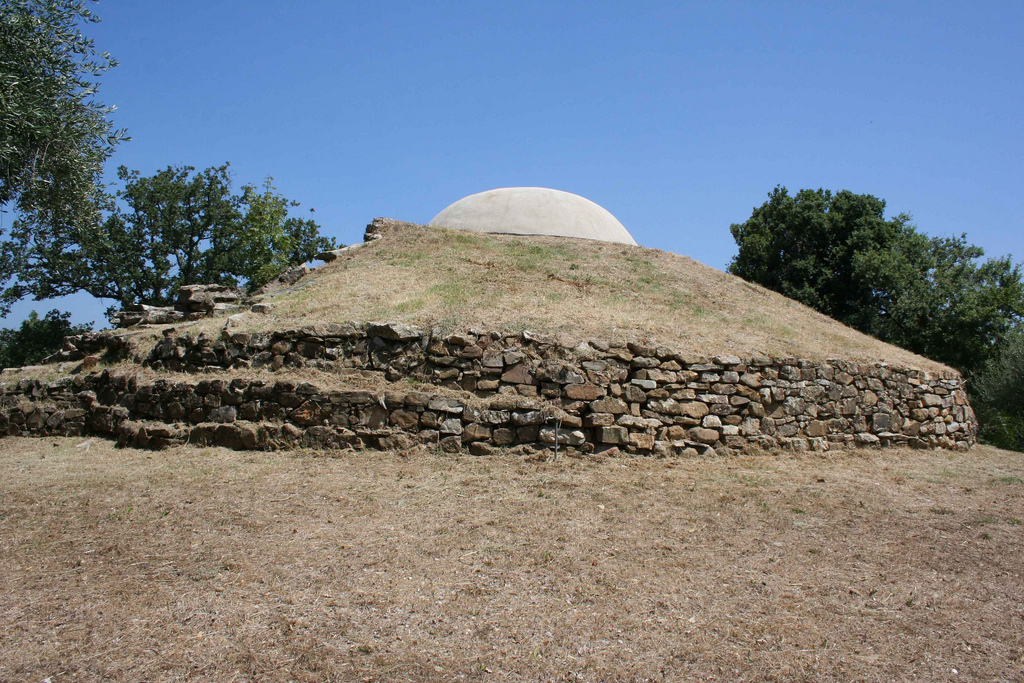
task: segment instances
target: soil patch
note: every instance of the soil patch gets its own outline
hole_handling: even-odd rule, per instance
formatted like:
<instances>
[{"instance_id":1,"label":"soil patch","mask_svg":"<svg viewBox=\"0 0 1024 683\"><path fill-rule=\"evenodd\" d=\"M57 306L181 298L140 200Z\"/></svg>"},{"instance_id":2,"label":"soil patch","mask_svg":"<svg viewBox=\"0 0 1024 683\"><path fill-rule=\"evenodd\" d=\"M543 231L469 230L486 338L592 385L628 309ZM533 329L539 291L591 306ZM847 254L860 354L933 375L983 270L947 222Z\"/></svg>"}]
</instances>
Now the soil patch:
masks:
<instances>
[{"instance_id":1,"label":"soil patch","mask_svg":"<svg viewBox=\"0 0 1024 683\"><path fill-rule=\"evenodd\" d=\"M237 681L408 680L1015 680L1024 674L1024 457L982 446L963 454L891 450L701 460L637 458L529 461L509 456L476 458L429 453L254 453L184 447L156 453L117 449L101 440L6 438L0 446L0 680L233 680Z\"/></svg>"}]
</instances>

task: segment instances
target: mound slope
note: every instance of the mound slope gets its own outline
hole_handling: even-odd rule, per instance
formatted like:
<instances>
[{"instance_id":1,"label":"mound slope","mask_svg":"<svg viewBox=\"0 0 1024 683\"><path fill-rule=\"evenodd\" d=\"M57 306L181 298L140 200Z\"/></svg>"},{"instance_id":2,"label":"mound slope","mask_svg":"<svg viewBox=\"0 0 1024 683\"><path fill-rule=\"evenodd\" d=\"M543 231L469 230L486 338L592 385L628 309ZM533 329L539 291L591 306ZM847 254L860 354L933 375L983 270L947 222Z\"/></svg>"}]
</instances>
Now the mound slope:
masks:
<instances>
[{"instance_id":1,"label":"mound slope","mask_svg":"<svg viewBox=\"0 0 1024 683\"><path fill-rule=\"evenodd\" d=\"M682 352L707 355L724 354L828 360L832 358L892 365L935 372L951 368L867 336L786 297L680 255L637 246L558 237L478 234L378 219L373 226L382 237L312 272L300 288L266 299L275 305L269 316L247 316L240 326L252 332L343 320L387 320L452 330L481 329L511 331L528 330L553 336L567 342L606 339L662 344Z\"/></svg>"},{"instance_id":2,"label":"mound slope","mask_svg":"<svg viewBox=\"0 0 1024 683\"><path fill-rule=\"evenodd\" d=\"M683 456L752 449L826 450L858 445L966 449L975 442L977 424L958 373L853 331L798 304L681 256L637 247L572 239L481 235L378 220L367 231L374 237L358 247L334 252L335 261L266 298L253 311L173 329L160 326L67 338L55 361L82 361L82 367L56 366L60 377L32 375L0 384L0 434L53 436L96 434L138 447L163 448L185 443L268 450L302 447L341 449L406 449L424 444L483 456L498 449L609 452Z\"/></svg>"}]
</instances>

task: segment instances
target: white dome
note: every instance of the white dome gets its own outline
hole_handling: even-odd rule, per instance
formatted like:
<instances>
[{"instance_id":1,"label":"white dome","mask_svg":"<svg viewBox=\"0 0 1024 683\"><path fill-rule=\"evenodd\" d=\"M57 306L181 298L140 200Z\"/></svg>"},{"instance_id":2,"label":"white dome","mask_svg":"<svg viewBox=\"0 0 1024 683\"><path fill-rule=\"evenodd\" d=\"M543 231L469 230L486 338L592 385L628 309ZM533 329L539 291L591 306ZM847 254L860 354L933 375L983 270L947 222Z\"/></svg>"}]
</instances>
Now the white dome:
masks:
<instances>
[{"instance_id":1,"label":"white dome","mask_svg":"<svg viewBox=\"0 0 1024 683\"><path fill-rule=\"evenodd\" d=\"M630 234L612 214L600 206L578 195L552 189L532 187L517 187L496 189L468 196L448 206L430 222L429 226L488 233L561 236L637 245Z\"/></svg>"}]
</instances>

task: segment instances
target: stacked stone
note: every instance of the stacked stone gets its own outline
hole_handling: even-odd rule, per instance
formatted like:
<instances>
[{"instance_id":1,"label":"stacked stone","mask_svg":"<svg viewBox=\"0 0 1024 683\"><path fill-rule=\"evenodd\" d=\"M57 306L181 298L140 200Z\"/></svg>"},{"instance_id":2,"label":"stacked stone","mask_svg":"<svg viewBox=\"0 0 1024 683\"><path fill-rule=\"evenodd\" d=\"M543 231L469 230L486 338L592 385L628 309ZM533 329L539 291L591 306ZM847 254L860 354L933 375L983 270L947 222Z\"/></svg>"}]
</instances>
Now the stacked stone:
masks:
<instances>
[{"instance_id":1,"label":"stacked stone","mask_svg":"<svg viewBox=\"0 0 1024 683\"><path fill-rule=\"evenodd\" d=\"M244 290L239 288L220 285L186 285L179 287L175 308L186 313L198 313L204 315L218 315L232 313L239 311L241 302L244 296Z\"/></svg>"},{"instance_id":2,"label":"stacked stone","mask_svg":"<svg viewBox=\"0 0 1024 683\"><path fill-rule=\"evenodd\" d=\"M130 350L128 339L124 334L119 334L112 330L102 330L102 331L64 337L62 348L42 361L46 364L74 361L80 361L91 356L98 360L101 356L110 361L119 361L128 357Z\"/></svg>"},{"instance_id":3,"label":"stacked stone","mask_svg":"<svg viewBox=\"0 0 1024 683\"><path fill-rule=\"evenodd\" d=\"M219 285L206 285L199 284L179 286L176 303L172 306L153 306L142 304L124 306L123 310L115 312L110 321L113 326L122 328L143 325L173 324L205 317L233 313L241 310L241 303L244 297L244 290L238 288Z\"/></svg>"},{"instance_id":4,"label":"stacked stone","mask_svg":"<svg viewBox=\"0 0 1024 683\"><path fill-rule=\"evenodd\" d=\"M327 392L307 383L208 379L194 384L164 380L139 385L105 373L72 380L97 396L95 406L128 408L124 421L154 421L174 425L237 424L235 428L186 428L176 436L161 433L160 438L224 439L228 442L253 444L268 448L296 442L327 447L390 447L407 440L482 453L501 446L558 447L589 451L616 448L639 453L698 453L754 447L823 450L834 447L906 444L915 447L967 448L974 443L977 425L958 376L846 362L718 356L708 359L678 354L665 347L592 341L572 349L528 332L514 335L477 332L444 335L402 325L349 323L258 335L226 335L216 342L167 337L152 352L149 363L157 367L212 367L263 362L275 367L307 361L361 368L393 380L407 378L446 387L450 392ZM5 387L7 421L0 428L14 434L37 409L25 410L23 399L66 407L53 409L40 426L36 417L29 432L60 433L60 410L93 408L58 382L41 394L39 387Z\"/></svg>"}]
</instances>

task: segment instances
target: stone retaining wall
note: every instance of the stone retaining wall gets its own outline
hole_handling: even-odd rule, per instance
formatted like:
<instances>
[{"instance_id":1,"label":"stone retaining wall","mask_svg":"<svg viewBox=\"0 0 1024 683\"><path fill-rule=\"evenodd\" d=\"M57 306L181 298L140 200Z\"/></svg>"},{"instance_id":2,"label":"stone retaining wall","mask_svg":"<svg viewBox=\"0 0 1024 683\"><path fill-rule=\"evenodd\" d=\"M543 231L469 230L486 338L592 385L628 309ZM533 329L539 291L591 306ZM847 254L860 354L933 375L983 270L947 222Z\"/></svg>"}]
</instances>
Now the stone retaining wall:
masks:
<instances>
[{"instance_id":1,"label":"stone retaining wall","mask_svg":"<svg viewBox=\"0 0 1024 683\"><path fill-rule=\"evenodd\" d=\"M411 380L424 384L423 391L327 391L308 383L231 379L198 381L142 380L105 372L44 385L26 380L1 389L0 433L93 434L116 436L122 443L156 447L187 441L241 448L325 447L384 448L434 442L451 451L467 448L479 455L499 446L550 447L588 451L618 448L632 452L663 454L756 447L823 450L845 446L898 445L966 449L975 442L977 424L959 376L836 360L824 362L780 358L693 357L662 347L592 341L571 348L532 333L510 334L477 331L448 335L404 325L341 323L284 332L223 334L220 339L169 335L155 345L144 362L152 368L189 371L287 367L354 368L379 374L390 381Z\"/></svg>"}]
</instances>

